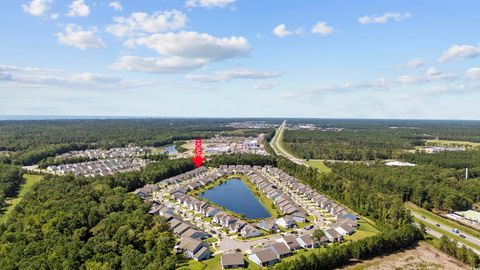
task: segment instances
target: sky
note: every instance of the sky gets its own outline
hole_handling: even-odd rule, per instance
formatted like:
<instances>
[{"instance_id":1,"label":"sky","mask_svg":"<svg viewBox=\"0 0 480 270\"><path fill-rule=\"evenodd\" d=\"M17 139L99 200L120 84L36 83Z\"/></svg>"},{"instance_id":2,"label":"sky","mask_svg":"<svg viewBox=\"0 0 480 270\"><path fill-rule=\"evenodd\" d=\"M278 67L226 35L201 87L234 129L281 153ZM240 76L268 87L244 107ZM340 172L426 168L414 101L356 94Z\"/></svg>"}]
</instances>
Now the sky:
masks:
<instances>
[{"instance_id":1,"label":"sky","mask_svg":"<svg viewBox=\"0 0 480 270\"><path fill-rule=\"evenodd\" d=\"M1 0L0 8L0 115L63 115L213 117L303 117L328 118L448 119L480 120L480 0L448 0L310 0L283 1L275 0L106 0Z\"/></svg>"}]
</instances>

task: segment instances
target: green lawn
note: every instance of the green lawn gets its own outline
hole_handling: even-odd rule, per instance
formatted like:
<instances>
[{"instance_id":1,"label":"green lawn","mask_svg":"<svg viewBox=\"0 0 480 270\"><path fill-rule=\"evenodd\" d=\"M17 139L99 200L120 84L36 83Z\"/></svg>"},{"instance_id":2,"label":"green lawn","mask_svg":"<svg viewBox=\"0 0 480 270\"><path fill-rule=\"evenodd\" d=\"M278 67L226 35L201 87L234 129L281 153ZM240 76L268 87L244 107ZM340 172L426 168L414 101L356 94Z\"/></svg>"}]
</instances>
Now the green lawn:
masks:
<instances>
[{"instance_id":1,"label":"green lawn","mask_svg":"<svg viewBox=\"0 0 480 270\"><path fill-rule=\"evenodd\" d=\"M216 270L221 270L222 268L220 262L220 256L215 256L207 260L201 261L189 260L187 263L178 265L178 269L185 270L211 270L209 269Z\"/></svg>"},{"instance_id":2,"label":"green lawn","mask_svg":"<svg viewBox=\"0 0 480 270\"><path fill-rule=\"evenodd\" d=\"M345 237L345 240L350 240L355 241L369 237L379 233L379 232L374 226L369 223L365 221L362 220L358 222L359 226L359 228L352 235L348 236Z\"/></svg>"},{"instance_id":3,"label":"green lawn","mask_svg":"<svg viewBox=\"0 0 480 270\"><path fill-rule=\"evenodd\" d=\"M40 175L24 174L24 182L21 186L17 197L16 198L8 199L9 205L3 209L5 211L0 213L0 222L3 222L8 216L15 207L22 199L25 195L31 189L33 185L37 183L43 179L43 176Z\"/></svg>"},{"instance_id":4,"label":"green lawn","mask_svg":"<svg viewBox=\"0 0 480 270\"><path fill-rule=\"evenodd\" d=\"M456 228L463 232L467 233L473 236L480 238L480 232L467 226L461 224L452 220L447 219L437 215L425 209L421 208L414 204L410 202L406 202L408 203L405 203L405 207L409 210L420 215L422 215L440 224L443 224L450 227Z\"/></svg>"},{"instance_id":5,"label":"green lawn","mask_svg":"<svg viewBox=\"0 0 480 270\"><path fill-rule=\"evenodd\" d=\"M328 174L332 172L331 168L327 167L322 160L308 160L306 163L312 167L317 168L319 172Z\"/></svg>"},{"instance_id":6,"label":"green lawn","mask_svg":"<svg viewBox=\"0 0 480 270\"><path fill-rule=\"evenodd\" d=\"M186 263L179 265L178 269L181 270L220 270L222 269L220 261L220 255L217 255L210 259L203 261L199 262L194 260L190 260ZM247 256L244 256L245 261L246 265L246 269L258 270L262 268L247 259Z\"/></svg>"},{"instance_id":7,"label":"green lawn","mask_svg":"<svg viewBox=\"0 0 480 270\"><path fill-rule=\"evenodd\" d=\"M427 145L431 145L447 147L455 147L459 146L460 147L471 148L476 148L480 147L480 143L478 142L461 141L447 140L426 140Z\"/></svg>"}]
</instances>

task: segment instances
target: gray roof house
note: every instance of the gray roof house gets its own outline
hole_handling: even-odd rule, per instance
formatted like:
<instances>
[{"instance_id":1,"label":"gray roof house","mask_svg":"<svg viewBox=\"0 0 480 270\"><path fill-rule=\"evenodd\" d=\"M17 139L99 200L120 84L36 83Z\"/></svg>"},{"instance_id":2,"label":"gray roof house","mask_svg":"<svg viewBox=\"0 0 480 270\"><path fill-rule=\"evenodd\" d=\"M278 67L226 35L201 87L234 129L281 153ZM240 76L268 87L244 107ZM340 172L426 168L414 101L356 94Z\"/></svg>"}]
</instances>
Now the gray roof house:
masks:
<instances>
[{"instance_id":1,"label":"gray roof house","mask_svg":"<svg viewBox=\"0 0 480 270\"><path fill-rule=\"evenodd\" d=\"M224 269L244 268L245 264L243 257L243 255L239 252L231 252L229 253L225 253L221 255L220 259L223 270Z\"/></svg>"},{"instance_id":2,"label":"gray roof house","mask_svg":"<svg viewBox=\"0 0 480 270\"><path fill-rule=\"evenodd\" d=\"M248 256L249 260L255 263L260 266L269 266L273 265L279 261L277 254L273 251L271 249L267 248L267 249L260 250L255 252Z\"/></svg>"},{"instance_id":3,"label":"gray roof house","mask_svg":"<svg viewBox=\"0 0 480 270\"><path fill-rule=\"evenodd\" d=\"M284 228L291 228L295 226L295 222L293 218L289 216L285 216L276 220L276 224Z\"/></svg>"},{"instance_id":4,"label":"gray roof house","mask_svg":"<svg viewBox=\"0 0 480 270\"><path fill-rule=\"evenodd\" d=\"M207 244L199 240L191 238L192 237L182 237L178 245L178 249L184 252L186 256L186 257L194 259L198 261L204 260L209 258L211 254Z\"/></svg>"},{"instance_id":5,"label":"gray roof house","mask_svg":"<svg viewBox=\"0 0 480 270\"><path fill-rule=\"evenodd\" d=\"M334 228L330 228L324 231L326 235L329 240L329 241L333 242L338 241L342 241L343 239L342 235L337 232Z\"/></svg>"},{"instance_id":6,"label":"gray roof house","mask_svg":"<svg viewBox=\"0 0 480 270\"><path fill-rule=\"evenodd\" d=\"M316 248L320 246L320 244L318 241L314 240L311 234L306 234L296 238L296 240L302 248ZM325 236L321 237L328 242L328 238Z\"/></svg>"},{"instance_id":7,"label":"gray roof house","mask_svg":"<svg viewBox=\"0 0 480 270\"><path fill-rule=\"evenodd\" d=\"M287 245L289 249L293 251L301 248L300 244L297 241L295 236L293 235L285 235L284 237L280 239L281 241Z\"/></svg>"},{"instance_id":8,"label":"gray roof house","mask_svg":"<svg viewBox=\"0 0 480 270\"><path fill-rule=\"evenodd\" d=\"M281 259L292 255L292 253L288 246L284 243L282 242L278 242L280 243L276 243L269 245L271 246L265 247L270 249L273 251L277 254L277 258Z\"/></svg>"},{"instance_id":9,"label":"gray roof house","mask_svg":"<svg viewBox=\"0 0 480 270\"><path fill-rule=\"evenodd\" d=\"M261 220L261 221L257 223L257 226L262 229L268 231L272 232L278 230L277 225L274 219L264 219L266 220Z\"/></svg>"},{"instance_id":10,"label":"gray roof house","mask_svg":"<svg viewBox=\"0 0 480 270\"><path fill-rule=\"evenodd\" d=\"M240 232L243 238L248 238L254 237L262 235L262 232L256 228L249 224L248 224L244 226L243 227Z\"/></svg>"}]
</instances>

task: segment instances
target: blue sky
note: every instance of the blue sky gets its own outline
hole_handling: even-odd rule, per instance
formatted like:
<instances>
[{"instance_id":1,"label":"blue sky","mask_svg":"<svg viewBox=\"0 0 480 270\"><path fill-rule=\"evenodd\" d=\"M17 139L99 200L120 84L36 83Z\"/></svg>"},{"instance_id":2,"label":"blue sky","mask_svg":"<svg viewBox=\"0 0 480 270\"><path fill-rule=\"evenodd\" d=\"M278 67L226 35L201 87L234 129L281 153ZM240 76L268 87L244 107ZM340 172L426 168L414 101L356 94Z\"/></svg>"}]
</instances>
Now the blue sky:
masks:
<instances>
[{"instance_id":1,"label":"blue sky","mask_svg":"<svg viewBox=\"0 0 480 270\"><path fill-rule=\"evenodd\" d=\"M479 17L480 1L360 1L356 0L318 1L177 0L94 1L90 0L3 0L0 4L0 101L0 115L65 115L271 117L461 119L480 119L480 46Z\"/></svg>"}]
</instances>

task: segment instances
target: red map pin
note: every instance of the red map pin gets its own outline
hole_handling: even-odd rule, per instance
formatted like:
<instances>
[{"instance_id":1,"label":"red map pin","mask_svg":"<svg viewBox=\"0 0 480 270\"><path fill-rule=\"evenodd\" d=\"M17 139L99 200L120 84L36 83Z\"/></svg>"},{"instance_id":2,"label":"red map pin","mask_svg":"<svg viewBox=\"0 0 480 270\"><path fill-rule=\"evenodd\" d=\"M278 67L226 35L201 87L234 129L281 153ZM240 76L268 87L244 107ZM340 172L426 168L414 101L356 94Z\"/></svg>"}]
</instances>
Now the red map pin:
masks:
<instances>
[{"instance_id":1,"label":"red map pin","mask_svg":"<svg viewBox=\"0 0 480 270\"><path fill-rule=\"evenodd\" d=\"M195 154L193 158L192 159L196 166L196 167L200 167L204 161L205 160L202 156L202 142L200 138L197 138L195 141Z\"/></svg>"}]
</instances>

